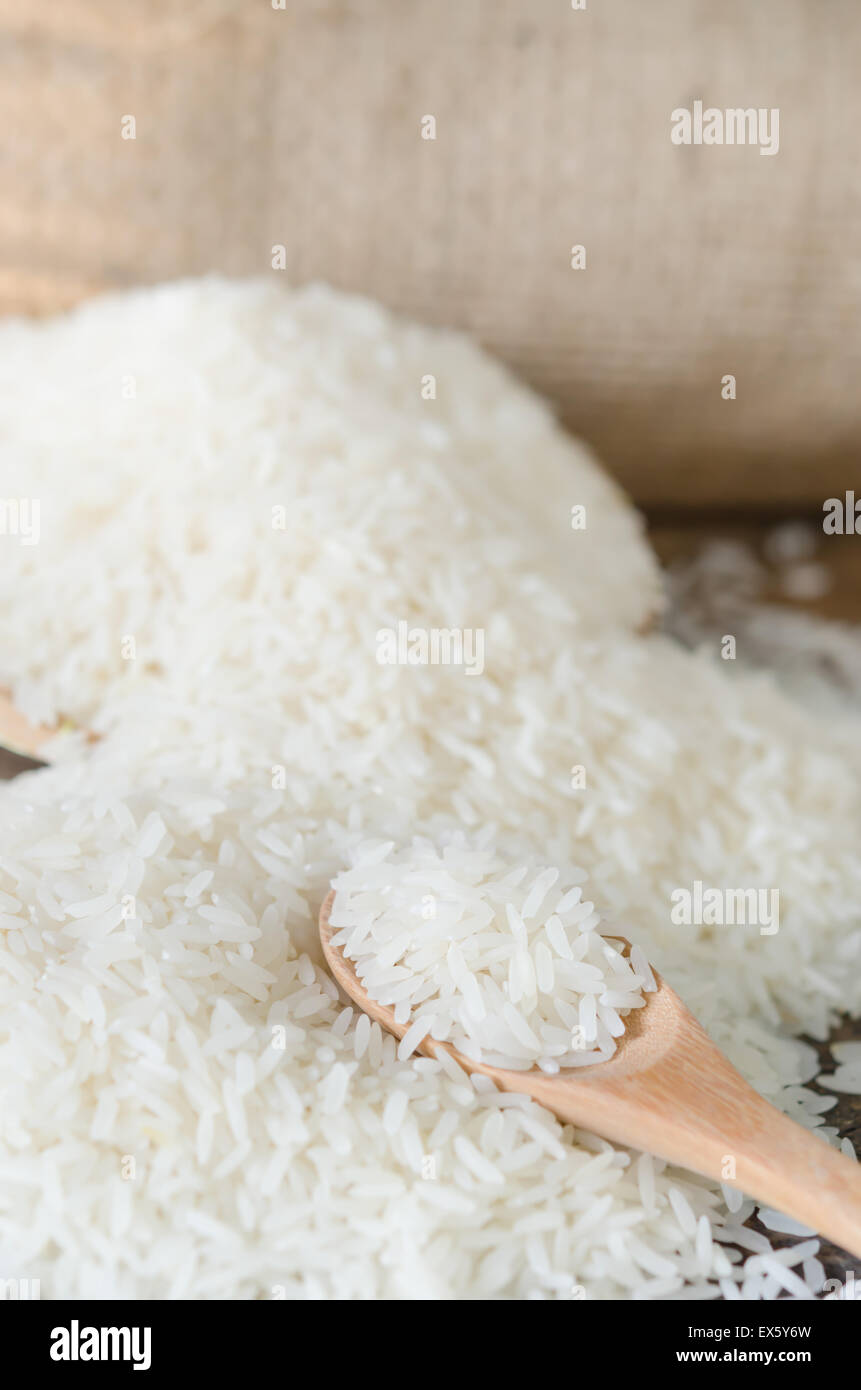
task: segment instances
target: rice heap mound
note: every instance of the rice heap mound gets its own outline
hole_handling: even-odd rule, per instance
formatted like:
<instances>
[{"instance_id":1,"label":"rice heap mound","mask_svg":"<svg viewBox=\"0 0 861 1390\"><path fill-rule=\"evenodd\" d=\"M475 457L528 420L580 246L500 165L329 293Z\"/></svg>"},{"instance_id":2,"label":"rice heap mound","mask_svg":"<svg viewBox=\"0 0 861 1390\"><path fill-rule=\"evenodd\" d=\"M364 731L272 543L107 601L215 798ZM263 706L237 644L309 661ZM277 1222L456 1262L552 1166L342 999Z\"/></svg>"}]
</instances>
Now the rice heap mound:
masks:
<instances>
[{"instance_id":1,"label":"rice heap mound","mask_svg":"<svg viewBox=\"0 0 861 1390\"><path fill-rule=\"evenodd\" d=\"M792 1035L825 1036L838 1010L861 1013L861 866L857 853L860 747L784 697L767 677L742 675L665 638L636 635L658 605L657 570L634 515L581 448L561 435L537 400L463 339L395 322L374 306L327 291L202 281L95 301L65 319L0 327L0 418L6 495L40 501L40 543L4 536L2 680L34 720L64 714L103 734L91 749L79 734L58 738L53 765L0 788L0 1275L41 1278L43 1297L674 1297L809 1295L823 1280L814 1237L773 1252L768 1237L741 1226L754 1205L740 1194L562 1125L540 1107L429 1057L397 1057L397 1043L341 999L322 963L315 916L331 885L370 841L449 843L457 831L512 865L582 865L601 916L619 920L755 1086L829 1141L828 1100L804 1086L819 1070L815 1051ZM671 921L671 895L695 882L780 889L780 931ZM461 664L420 648L432 630L462 633ZM571 529L571 507L584 505L586 529Z\"/></svg>"},{"instance_id":2,"label":"rice heap mound","mask_svg":"<svg viewBox=\"0 0 861 1390\"><path fill-rule=\"evenodd\" d=\"M329 921L336 930L331 941L357 964L357 974L372 999L392 1007L395 1023L410 1025L397 1050L403 1060L428 1037L454 1045L468 1059L513 1070L539 1068L548 1073L607 1060L614 1054L628 1011L644 1006L643 990L655 989L654 975L637 947L637 968L624 956L624 944L598 933L600 918L591 901L582 899L585 874L577 868L510 866L485 844L471 847L458 834L442 850L417 838L409 848L397 851L391 842L360 844L351 869L337 876Z\"/></svg>"},{"instance_id":3,"label":"rice heap mound","mask_svg":"<svg viewBox=\"0 0 861 1390\"><path fill-rule=\"evenodd\" d=\"M342 693L361 709L352 685L370 677L383 698L374 632L396 624L487 630L488 643L520 621L543 620L594 631L645 623L659 606L659 576L636 515L582 447L560 432L547 407L463 337L395 321L371 303L313 287L288 297L268 284L208 281L103 298L50 323L11 320L0 328L0 438L4 443L4 495L40 501L40 543L9 546L0 575L0 598L9 617L0 655L0 679L33 722L51 723L59 713L98 728L104 709L144 673L169 676L171 695L191 709L214 671L219 689L251 700L262 678L279 687L281 715L302 713L297 697L334 704ZM369 636L339 675L344 635L365 614ZM499 577L508 570L519 577L499 606ZM585 508L586 528L571 533L573 506ZM122 660L123 638L135 638L136 657Z\"/></svg>"}]
</instances>

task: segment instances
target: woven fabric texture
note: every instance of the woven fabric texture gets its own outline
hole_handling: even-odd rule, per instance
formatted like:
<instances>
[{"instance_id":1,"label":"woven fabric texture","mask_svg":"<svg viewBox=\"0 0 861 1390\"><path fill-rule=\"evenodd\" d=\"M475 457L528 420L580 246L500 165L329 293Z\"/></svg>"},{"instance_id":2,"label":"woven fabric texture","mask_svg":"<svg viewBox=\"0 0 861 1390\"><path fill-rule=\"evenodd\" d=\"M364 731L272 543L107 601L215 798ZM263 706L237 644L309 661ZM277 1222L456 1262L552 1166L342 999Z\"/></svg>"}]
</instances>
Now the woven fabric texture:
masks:
<instances>
[{"instance_id":1,"label":"woven fabric texture","mask_svg":"<svg viewBox=\"0 0 861 1390\"><path fill-rule=\"evenodd\" d=\"M814 506L850 485L861 430L861 183L857 176L861 102L861 8L852 0L650 0L587 0L585 11L561 0L310 0L278 10L270 0L77 0L50 8L0 0L0 133L5 187L0 209L0 310L43 313L105 288L211 271L324 278L424 319L468 328L556 402L565 421L590 440L637 499L653 508ZM708 107L779 110L779 147L672 144L671 112L700 100ZM277 246L286 247L286 272L271 268ZM585 246L586 267L571 268L574 245ZM721 396L726 374L736 377L736 399Z\"/></svg>"}]
</instances>

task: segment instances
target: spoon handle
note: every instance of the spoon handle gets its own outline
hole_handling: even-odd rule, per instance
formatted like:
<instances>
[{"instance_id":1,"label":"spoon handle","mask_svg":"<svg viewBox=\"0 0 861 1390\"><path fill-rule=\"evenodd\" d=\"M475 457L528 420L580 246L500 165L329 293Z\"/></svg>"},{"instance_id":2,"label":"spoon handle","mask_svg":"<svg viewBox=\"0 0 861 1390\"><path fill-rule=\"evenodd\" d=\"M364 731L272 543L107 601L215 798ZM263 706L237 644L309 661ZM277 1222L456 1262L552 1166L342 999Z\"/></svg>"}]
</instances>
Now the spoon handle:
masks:
<instances>
[{"instance_id":1,"label":"spoon handle","mask_svg":"<svg viewBox=\"0 0 861 1390\"><path fill-rule=\"evenodd\" d=\"M6 691L0 688L0 746L21 756L39 758L39 747L52 735L52 730L31 724L15 707Z\"/></svg>"},{"instance_id":2,"label":"spoon handle","mask_svg":"<svg viewBox=\"0 0 861 1390\"><path fill-rule=\"evenodd\" d=\"M565 1122L605 1136L615 1142L645 1150L734 1187L791 1216L861 1257L861 1167L766 1102L729 1063L674 991L654 971L656 984L646 1007L630 1012L617 1052L606 1062L549 1075L537 1069L510 1071L469 1059L448 1044L425 1037L418 1049L432 1058L441 1047L467 1072L488 1075L500 1089L528 1094ZM329 914L335 894L329 893L320 910L320 932L324 953L337 982L372 1018L401 1038L407 1027L394 1022L391 1009L369 998L340 947L332 947Z\"/></svg>"},{"instance_id":3,"label":"spoon handle","mask_svg":"<svg viewBox=\"0 0 861 1390\"><path fill-rule=\"evenodd\" d=\"M580 1079L557 1087L552 1101L535 1087L536 1098L551 1106L560 1117L722 1181L800 1221L861 1258L861 1166L788 1117L763 1098L744 1080L675 995L674 1035L650 1060L638 1048L596 1069L594 1077L584 1068Z\"/></svg>"}]
</instances>

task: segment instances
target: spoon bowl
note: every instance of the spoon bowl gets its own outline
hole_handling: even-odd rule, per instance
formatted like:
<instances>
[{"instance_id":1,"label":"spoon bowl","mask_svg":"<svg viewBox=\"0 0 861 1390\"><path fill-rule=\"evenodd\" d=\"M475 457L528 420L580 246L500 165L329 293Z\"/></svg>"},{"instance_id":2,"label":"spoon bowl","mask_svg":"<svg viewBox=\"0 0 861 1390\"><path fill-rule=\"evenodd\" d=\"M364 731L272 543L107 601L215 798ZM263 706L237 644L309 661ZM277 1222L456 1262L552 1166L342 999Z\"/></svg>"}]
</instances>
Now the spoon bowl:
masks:
<instances>
[{"instance_id":1,"label":"spoon bowl","mask_svg":"<svg viewBox=\"0 0 861 1390\"><path fill-rule=\"evenodd\" d=\"M861 1257L861 1166L789 1118L758 1094L731 1065L670 986L654 971L657 989L647 995L645 1007L629 1012L615 1054L606 1061L549 1075L539 1069L513 1071L474 1061L449 1044L426 1037L417 1049L432 1058L443 1048L465 1072L489 1076L501 1090L525 1093L554 1113L564 1123L593 1131L615 1142L643 1150L727 1184L791 1216ZM321 906L318 923L322 948L333 977L347 996L386 1030L401 1039L410 1025L395 1023L393 1010L369 997L352 963L334 943L330 915L335 893L331 891Z\"/></svg>"}]
</instances>

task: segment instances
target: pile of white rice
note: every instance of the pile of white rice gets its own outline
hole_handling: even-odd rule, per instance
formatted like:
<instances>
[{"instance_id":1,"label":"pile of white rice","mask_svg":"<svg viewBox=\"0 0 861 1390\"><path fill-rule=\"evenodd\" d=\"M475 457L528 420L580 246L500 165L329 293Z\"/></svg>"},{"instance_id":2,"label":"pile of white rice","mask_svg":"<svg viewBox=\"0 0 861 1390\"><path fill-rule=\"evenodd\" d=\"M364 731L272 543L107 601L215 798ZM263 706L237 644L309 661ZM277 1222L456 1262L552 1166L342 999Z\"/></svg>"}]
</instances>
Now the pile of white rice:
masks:
<instances>
[{"instance_id":1,"label":"pile of white rice","mask_svg":"<svg viewBox=\"0 0 861 1390\"><path fill-rule=\"evenodd\" d=\"M326 291L201 281L94 302L64 320L0 327L0 420L6 496L40 500L40 544L2 535L0 678L35 719L67 714L104 735L92 749L75 735L58 740L55 763L0 790L0 1276L41 1278L42 1296L439 1298L802 1297L822 1287L817 1239L808 1235L779 1251L742 1224L754 1207L740 1194L563 1126L539 1107L421 1057L397 1058L397 1043L339 999L323 965L315 924L321 901L363 842L470 836L510 864L581 864L599 912L637 941L756 1087L831 1142L814 1050L792 1035L825 1037L839 1011L861 1012L861 864L857 852L861 742L797 706L765 676L727 678L723 662L638 633L658 606L657 570L632 513L585 453L561 435L536 399L464 340L391 321L379 308ZM780 932L671 922L670 894L693 883L780 889ZM377 634L408 627L483 631L484 670L378 663ZM571 507L583 505L587 529L571 529Z\"/></svg>"},{"instance_id":2,"label":"pile of white rice","mask_svg":"<svg viewBox=\"0 0 861 1390\"><path fill-rule=\"evenodd\" d=\"M367 842L357 847L352 868L338 875L329 920L335 946L356 963L358 976L371 999L391 1007L394 1023L409 1025L398 1047L398 1058L407 1058L426 1038L449 1043L470 1060L517 1071L537 1067L549 1074L610 1059L625 1028L624 1017L644 1005L643 991L657 987L640 947L631 948L637 965L627 958L625 941L609 939L597 930L601 918L583 892L586 874L574 867L509 865L483 840L471 847L460 833L441 849L419 838L400 851L390 842Z\"/></svg>"},{"instance_id":3,"label":"pile of white rice","mask_svg":"<svg viewBox=\"0 0 861 1390\"><path fill-rule=\"evenodd\" d=\"M590 633L647 622L659 605L659 575L633 510L585 451L558 430L547 407L465 338L395 321L370 302L312 287L288 297L269 283L211 280L96 300L68 317L46 323L11 320L0 326L0 438L4 445L4 496L40 501L40 543L4 546L0 603L10 615L0 652L0 684L12 687L18 707L38 722L50 723L60 712L94 728L143 675L168 677L173 697L192 710L202 690L240 688L244 700L265 680L294 717L304 699L335 705L343 691L361 719L363 691L349 688L369 678L384 700L386 669L377 664L376 632L397 625L487 629L487 646L505 646L517 624L555 624L560 642L569 622ZM350 633L361 637L346 668L337 664ZM585 508L586 529L572 530L572 507ZM513 576L501 605L499 580Z\"/></svg>"}]
</instances>

